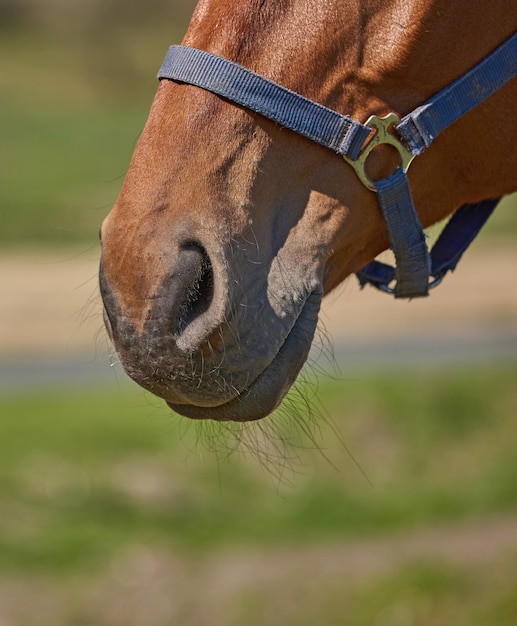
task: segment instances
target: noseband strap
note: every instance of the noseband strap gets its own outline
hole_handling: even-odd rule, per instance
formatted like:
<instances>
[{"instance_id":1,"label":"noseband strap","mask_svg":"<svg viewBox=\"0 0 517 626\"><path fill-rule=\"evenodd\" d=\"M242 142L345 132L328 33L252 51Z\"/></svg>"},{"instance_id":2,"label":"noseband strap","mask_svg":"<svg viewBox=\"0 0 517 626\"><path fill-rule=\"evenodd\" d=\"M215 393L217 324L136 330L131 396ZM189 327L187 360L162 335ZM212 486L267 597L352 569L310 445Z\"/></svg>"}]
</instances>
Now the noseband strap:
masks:
<instances>
[{"instance_id":1,"label":"noseband strap","mask_svg":"<svg viewBox=\"0 0 517 626\"><path fill-rule=\"evenodd\" d=\"M410 163L444 130L499 89L517 74L517 33L472 69L401 120L392 114L382 119L374 117L363 124L308 99L231 61L204 51L184 46L171 46L157 77L190 84L214 93L264 116L340 154L354 169L363 183L378 194L380 207L386 223L396 261L396 268L374 261L357 273L361 285L369 283L400 298L410 298L428 295L429 288L438 284L447 272L454 269L462 254L477 234L499 200L490 200L474 205L464 205L455 212L430 254L412 201L407 174ZM402 164L391 176L375 183L369 180L363 167L372 146L386 142L398 149Z\"/></svg>"},{"instance_id":2,"label":"noseband strap","mask_svg":"<svg viewBox=\"0 0 517 626\"><path fill-rule=\"evenodd\" d=\"M292 130L328 148L341 155L346 155L353 159L358 157L364 142L370 133L370 128L304 97L231 61L204 51L184 46L171 46L158 74L159 79L165 78L198 86L273 120L281 126Z\"/></svg>"}]
</instances>

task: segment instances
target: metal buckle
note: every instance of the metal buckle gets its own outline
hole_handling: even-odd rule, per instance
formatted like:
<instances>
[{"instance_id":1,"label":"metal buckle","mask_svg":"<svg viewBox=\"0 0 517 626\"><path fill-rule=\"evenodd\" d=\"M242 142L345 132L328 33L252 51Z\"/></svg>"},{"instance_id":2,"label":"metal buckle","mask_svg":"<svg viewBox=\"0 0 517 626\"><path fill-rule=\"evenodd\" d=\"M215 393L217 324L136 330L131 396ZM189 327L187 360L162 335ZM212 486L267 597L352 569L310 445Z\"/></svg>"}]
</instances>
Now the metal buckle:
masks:
<instances>
[{"instance_id":1,"label":"metal buckle","mask_svg":"<svg viewBox=\"0 0 517 626\"><path fill-rule=\"evenodd\" d=\"M375 115L370 116L365 125L376 132L366 145L358 157L354 160L347 156L343 156L346 162L352 166L358 177L365 187L372 191L377 192L376 184L368 177L365 167L366 162L371 152L378 146L384 144L388 144L396 149L400 157L402 170L406 173L415 156L391 131L391 127L400 124L401 120L395 113L390 113L382 118Z\"/></svg>"}]
</instances>

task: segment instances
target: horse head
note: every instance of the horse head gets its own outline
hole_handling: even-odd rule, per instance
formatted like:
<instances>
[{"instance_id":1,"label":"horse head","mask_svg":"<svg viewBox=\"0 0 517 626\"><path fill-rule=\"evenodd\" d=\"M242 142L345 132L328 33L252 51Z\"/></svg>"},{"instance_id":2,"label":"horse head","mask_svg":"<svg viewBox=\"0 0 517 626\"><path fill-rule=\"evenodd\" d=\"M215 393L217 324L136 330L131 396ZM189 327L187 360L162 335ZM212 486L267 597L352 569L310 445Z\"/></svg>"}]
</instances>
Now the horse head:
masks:
<instances>
[{"instance_id":1,"label":"horse head","mask_svg":"<svg viewBox=\"0 0 517 626\"><path fill-rule=\"evenodd\" d=\"M188 417L239 421L260 419L278 406L307 358L317 323L320 298L391 245L375 194L363 186L350 166L337 154L229 100L189 84L162 80L118 199L102 227L102 257L100 277L107 329L127 373L141 385L163 399L176 411ZM375 1L241 0L200 0L183 43L227 58L319 103L362 122L372 115L405 115L478 62L516 30L513 2L498 2L488 12L462 0ZM516 95L515 80L448 130L412 164L410 179L414 202L423 227L444 218L464 203L503 195L516 189L515 128L506 122ZM387 175L397 166L398 157L389 146L379 146L368 159L368 174L374 181Z\"/></svg>"}]
</instances>

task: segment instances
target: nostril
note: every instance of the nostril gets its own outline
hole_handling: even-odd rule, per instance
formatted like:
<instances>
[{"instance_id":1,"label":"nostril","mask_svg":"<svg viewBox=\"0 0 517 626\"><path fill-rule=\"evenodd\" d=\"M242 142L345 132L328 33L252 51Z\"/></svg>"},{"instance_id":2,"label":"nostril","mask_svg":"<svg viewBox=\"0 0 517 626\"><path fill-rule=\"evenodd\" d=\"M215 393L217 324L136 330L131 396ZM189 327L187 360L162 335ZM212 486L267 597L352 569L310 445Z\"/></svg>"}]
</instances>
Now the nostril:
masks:
<instances>
[{"instance_id":1,"label":"nostril","mask_svg":"<svg viewBox=\"0 0 517 626\"><path fill-rule=\"evenodd\" d=\"M182 245L180 259L189 266L191 274L189 282L183 295L183 300L178 309L177 327L177 333L181 334L189 324L209 309L213 296L214 280L212 264L206 251L203 246L196 242L190 241Z\"/></svg>"}]
</instances>

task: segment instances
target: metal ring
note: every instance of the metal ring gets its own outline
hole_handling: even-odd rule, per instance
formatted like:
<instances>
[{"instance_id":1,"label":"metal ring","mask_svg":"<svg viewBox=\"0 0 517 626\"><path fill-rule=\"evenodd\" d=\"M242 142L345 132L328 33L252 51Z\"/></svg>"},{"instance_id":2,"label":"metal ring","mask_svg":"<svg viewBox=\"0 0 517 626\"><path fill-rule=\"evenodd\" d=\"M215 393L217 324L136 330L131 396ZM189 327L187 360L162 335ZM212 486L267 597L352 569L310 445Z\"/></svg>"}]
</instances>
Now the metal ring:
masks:
<instances>
[{"instance_id":1,"label":"metal ring","mask_svg":"<svg viewBox=\"0 0 517 626\"><path fill-rule=\"evenodd\" d=\"M375 115L370 116L365 125L376 132L363 149L359 156L355 160L345 155L343 157L346 162L352 166L358 177L365 187L372 191L377 192L376 183L370 179L366 172L365 164L372 151L378 146L384 144L390 145L396 149L401 159L401 167L404 172L407 172L411 163L416 155L411 152L391 131L391 127L400 124L401 120L395 113L390 113L382 118Z\"/></svg>"}]
</instances>

